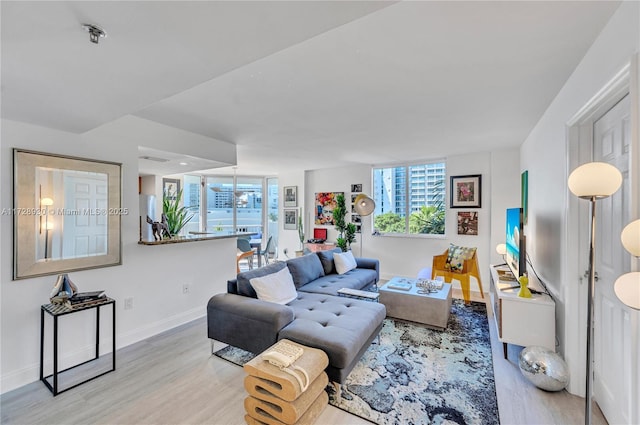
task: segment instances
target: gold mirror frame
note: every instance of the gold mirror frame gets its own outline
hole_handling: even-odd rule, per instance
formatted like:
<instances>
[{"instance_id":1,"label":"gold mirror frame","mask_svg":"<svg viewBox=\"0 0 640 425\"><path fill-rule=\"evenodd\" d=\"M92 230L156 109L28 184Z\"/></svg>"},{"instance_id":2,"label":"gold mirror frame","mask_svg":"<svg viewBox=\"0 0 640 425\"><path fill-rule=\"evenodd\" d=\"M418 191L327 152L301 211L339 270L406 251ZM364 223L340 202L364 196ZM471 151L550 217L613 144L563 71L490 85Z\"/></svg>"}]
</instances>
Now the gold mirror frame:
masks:
<instances>
[{"instance_id":1,"label":"gold mirror frame","mask_svg":"<svg viewBox=\"0 0 640 425\"><path fill-rule=\"evenodd\" d=\"M121 216L129 212L122 207L122 165L118 163L39 152L13 148L13 243L14 249L13 276L14 280L79 270L118 265L122 264L121 257ZM105 244L104 254L95 254L58 259L54 258L39 258L38 235L43 229L42 221L55 214L60 215L72 214L69 209L59 207L49 210L52 200L48 197L44 198L37 184L37 172L39 168L90 173L106 174L107 190L105 197L106 205L72 213L79 215L99 215L106 226ZM48 241L44 244L48 249ZM45 233L49 235L47 227Z\"/></svg>"}]
</instances>

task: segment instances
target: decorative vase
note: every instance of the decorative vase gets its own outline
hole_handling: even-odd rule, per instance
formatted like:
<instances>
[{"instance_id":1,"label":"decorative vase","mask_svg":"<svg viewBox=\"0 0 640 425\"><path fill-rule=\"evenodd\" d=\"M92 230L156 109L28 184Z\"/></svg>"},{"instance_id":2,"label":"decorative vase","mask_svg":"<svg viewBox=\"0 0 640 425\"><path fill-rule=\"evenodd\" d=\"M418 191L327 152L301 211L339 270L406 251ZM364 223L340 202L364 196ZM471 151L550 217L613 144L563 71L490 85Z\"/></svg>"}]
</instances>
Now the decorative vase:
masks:
<instances>
[{"instance_id":1,"label":"decorative vase","mask_svg":"<svg viewBox=\"0 0 640 425\"><path fill-rule=\"evenodd\" d=\"M531 292L528 288L528 277L523 275L519 279L520 286L520 290L518 294L519 297L526 298L531 298L532 296Z\"/></svg>"}]
</instances>

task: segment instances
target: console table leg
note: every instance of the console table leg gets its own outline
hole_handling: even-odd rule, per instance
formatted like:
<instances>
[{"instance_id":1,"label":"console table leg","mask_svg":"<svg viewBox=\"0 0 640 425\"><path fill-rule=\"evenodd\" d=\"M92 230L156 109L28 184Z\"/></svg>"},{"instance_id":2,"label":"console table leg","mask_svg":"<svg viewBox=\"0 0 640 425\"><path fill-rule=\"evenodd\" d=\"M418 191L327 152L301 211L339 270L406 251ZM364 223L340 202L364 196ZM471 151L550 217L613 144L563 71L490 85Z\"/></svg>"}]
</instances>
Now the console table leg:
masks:
<instances>
[{"instance_id":1,"label":"console table leg","mask_svg":"<svg viewBox=\"0 0 640 425\"><path fill-rule=\"evenodd\" d=\"M114 301L112 305L112 368L115 372L116 366L116 302Z\"/></svg>"},{"instance_id":2,"label":"console table leg","mask_svg":"<svg viewBox=\"0 0 640 425\"><path fill-rule=\"evenodd\" d=\"M40 340L40 366L39 370L40 380L43 381L44 375L44 370L43 366L44 360L44 326L45 320L44 315L44 311L45 310L41 309L41 319L40 323L41 327Z\"/></svg>"},{"instance_id":3,"label":"console table leg","mask_svg":"<svg viewBox=\"0 0 640 425\"><path fill-rule=\"evenodd\" d=\"M54 316L53 319L54 332L53 339L53 395L57 397L58 391L58 316Z\"/></svg>"}]
</instances>

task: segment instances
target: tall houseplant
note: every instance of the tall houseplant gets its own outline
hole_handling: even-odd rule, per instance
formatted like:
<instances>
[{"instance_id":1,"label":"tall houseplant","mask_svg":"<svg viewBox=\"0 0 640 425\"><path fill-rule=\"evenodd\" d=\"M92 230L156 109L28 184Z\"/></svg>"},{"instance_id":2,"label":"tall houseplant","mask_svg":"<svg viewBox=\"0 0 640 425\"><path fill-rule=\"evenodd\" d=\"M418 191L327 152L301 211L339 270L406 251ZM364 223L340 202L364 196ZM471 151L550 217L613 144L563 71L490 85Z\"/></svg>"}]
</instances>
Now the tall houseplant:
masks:
<instances>
[{"instance_id":1,"label":"tall houseplant","mask_svg":"<svg viewBox=\"0 0 640 425\"><path fill-rule=\"evenodd\" d=\"M165 235L170 238L179 233L182 229L191 219L195 214L189 212L187 208L179 205L184 191L180 190L176 192L175 196L170 196L167 192L163 193L163 213L166 217L169 230L169 235L165 229Z\"/></svg>"},{"instance_id":2,"label":"tall houseplant","mask_svg":"<svg viewBox=\"0 0 640 425\"><path fill-rule=\"evenodd\" d=\"M347 212L344 194L338 194L336 198L336 206L333 211L333 216L334 224L339 233L336 242L337 246L344 252L350 249L351 245L355 240L356 226L352 223L346 223L345 219Z\"/></svg>"},{"instance_id":3,"label":"tall houseplant","mask_svg":"<svg viewBox=\"0 0 640 425\"><path fill-rule=\"evenodd\" d=\"M302 209L300 208L299 210L297 227L299 240L300 242L300 249L296 251L296 255L301 257L304 253L304 243L305 235L304 231L303 222Z\"/></svg>"}]
</instances>

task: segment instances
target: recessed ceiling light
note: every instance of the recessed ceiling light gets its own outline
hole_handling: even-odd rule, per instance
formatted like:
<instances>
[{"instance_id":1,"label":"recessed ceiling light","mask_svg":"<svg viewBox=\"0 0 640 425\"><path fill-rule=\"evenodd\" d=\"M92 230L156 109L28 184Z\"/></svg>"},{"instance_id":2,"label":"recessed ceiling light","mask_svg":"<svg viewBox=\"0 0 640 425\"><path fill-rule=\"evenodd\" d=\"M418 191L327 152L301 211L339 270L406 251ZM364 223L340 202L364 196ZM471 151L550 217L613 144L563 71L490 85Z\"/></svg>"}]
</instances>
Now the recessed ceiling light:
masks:
<instances>
[{"instance_id":1,"label":"recessed ceiling light","mask_svg":"<svg viewBox=\"0 0 640 425\"><path fill-rule=\"evenodd\" d=\"M188 163L186 162L179 162L179 165L184 166L188 165Z\"/></svg>"}]
</instances>

